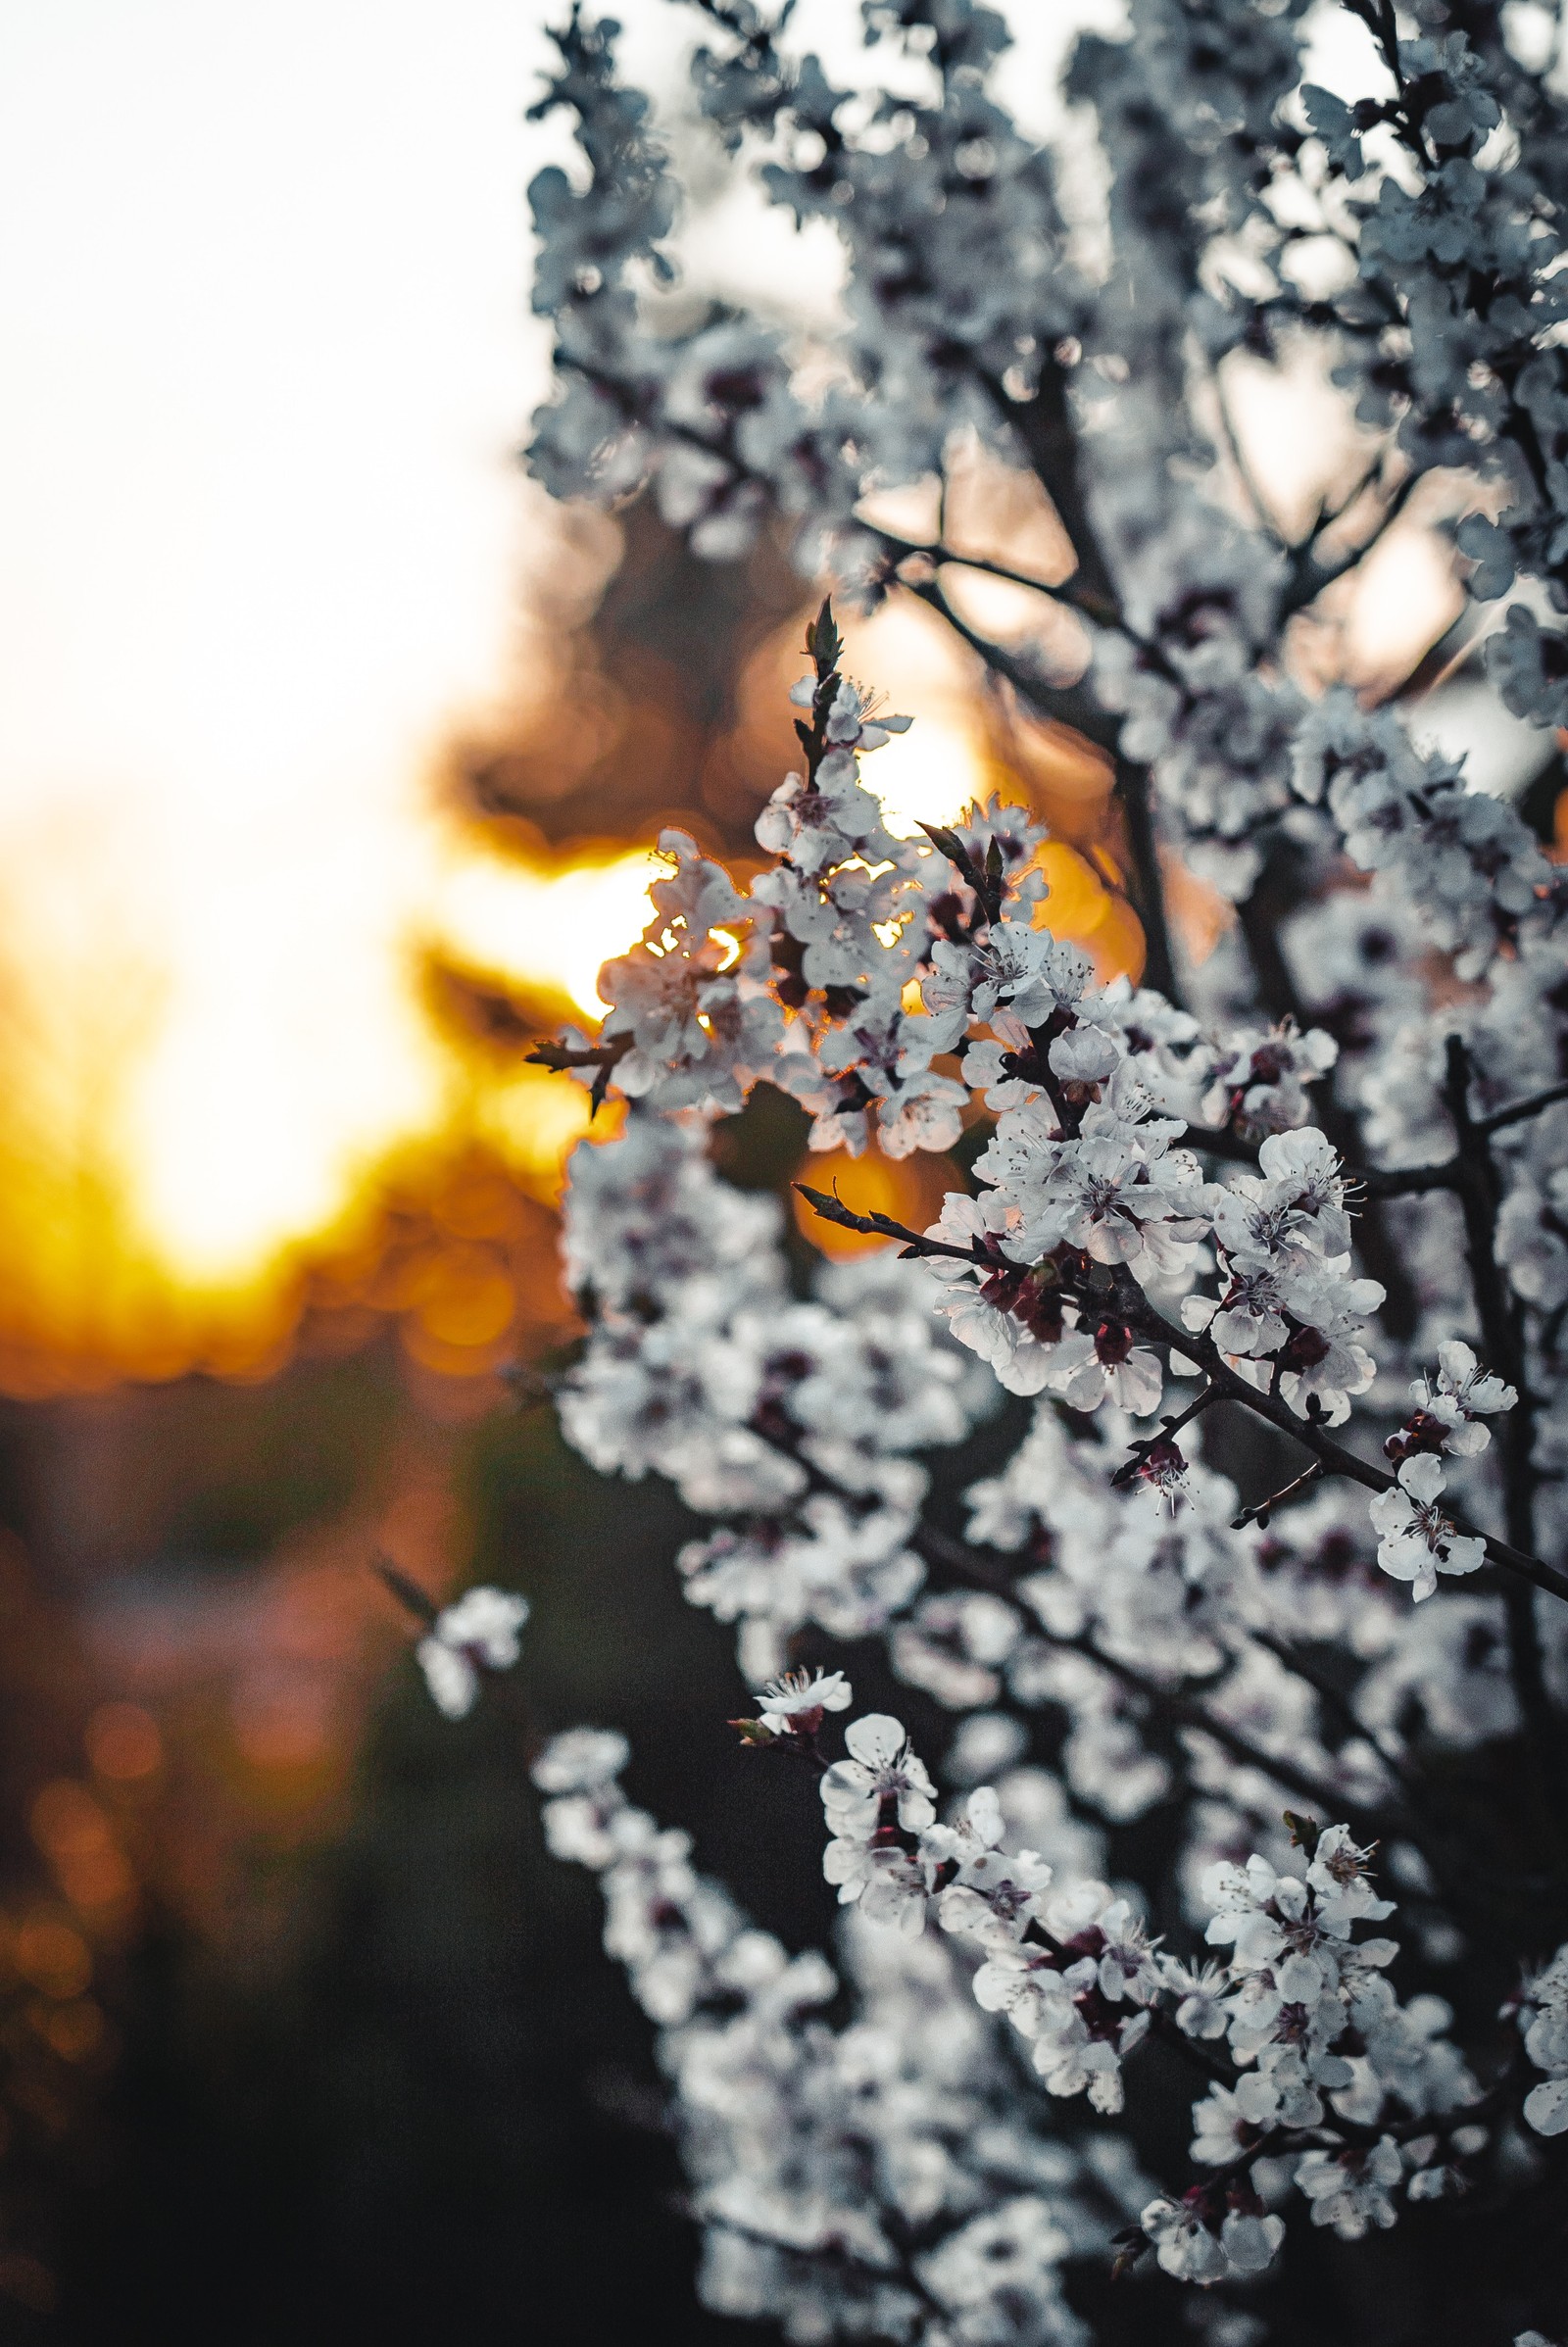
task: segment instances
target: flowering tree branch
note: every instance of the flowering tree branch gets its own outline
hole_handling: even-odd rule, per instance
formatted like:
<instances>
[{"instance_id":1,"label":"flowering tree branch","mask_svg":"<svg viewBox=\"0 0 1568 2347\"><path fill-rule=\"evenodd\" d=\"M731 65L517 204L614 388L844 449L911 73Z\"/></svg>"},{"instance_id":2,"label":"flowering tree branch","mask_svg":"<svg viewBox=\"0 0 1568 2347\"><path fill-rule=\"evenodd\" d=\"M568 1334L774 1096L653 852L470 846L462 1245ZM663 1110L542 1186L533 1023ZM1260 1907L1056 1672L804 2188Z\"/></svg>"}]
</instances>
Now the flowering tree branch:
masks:
<instances>
[{"instance_id":1,"label":"flowering tree branch","mask_svg":"<svg viewBox=\"0 0 1568 2347\"><path fill-rule=\"evenodd\" d=\"M603 1879L612 1946L658 2029L712 2308L808 2337L1081 2347L1062 2265L1144 2248L1178 2281L1250 2284L1266 2323L1299 2331L1288 2224L1356 2241L1435 2198L1452 2209L1407 2257L1481 2251L1494 2211L1510 2225L1508 2318L1548 2323L1554 2247L1532 2180L1568 2126L1568 1912L1559 1846L1567 1661L1568 1532L1568 1096L1562 975L1568 882L1517 809L1410 729L1424 655L1381 707L1363 702L1328 629L1292 624L1417 508L1429 474L1462 490L1452 576L1497 703L1546 735L1568 724L1564 99L1508 14L1350 0L1375 44L1365 93L1344 98L1307 77L1308 13L1231 0L1132 0L1126 36L1080 35L1062 88L1102 145L1103 202L1092 235L1057 187L1061 160L1006 109L1003 18L966 0L906 0L866 11L866 70L847 85L756 0L699 0L692 95L721 157L796 225L837 239L845 282L833 328L666 288L684 193L648 100L619 77L612 28L574 8L541 110L571 116L580 157L531 189L557 376L529 456L551 492L611 506L646 494L699 557L733 558L768 529L823 593L792 698L800 758L757 822L764 868L743 884L671 831L647 937L603 971L604 1028L540 1055L626 1107L617 1136L574 1152L564 1212L564 1267L588 1332L556 1395L565 1438L604 1473L666 1478L698 1526L675 1560L688 1598L735 1628L754 1747L787 1749L818 1783L842 1922L833 1961L771 1941L618 1788L624 1745L604 1730L558 1738L536 1766L551 1846ZM1035 814L994 802L896 838L864 760L901 727L846 670L838 611L918 602L1035 713L1077 730L1112 766L1147 965L1110 981L1059 927ZM926 1158L944 1200L926 1223L798 1185L819 1216L883 1247L806 1272L778 1200L722 1181L707 1144L766 1083L802 1107L811 1150ZM1365 438L1360 475L1286 545L1223 404L1235 352L1321 371ZM1049 586L1005 530L968 559L948 520L956 434L1050 499L1074 559ZM1082 672L1059 678L983 633L949 592L961 565L1072 610ZM935 1776L886 1714L827 1731L853 1691L819 1652L872 1647L947 1736ZM489 1604L425 1625L418 1652L438 1700L466 1702L517 1628ZM1177 992L1162 875L1179 862L1237 911ZM1150 2038L1200 2077L1189 2128L1122 2074ZM886 491L938 484L928 538L876 526ZM1504 2337L1502 2301L1483 2282L1455 2333ZM1169 2319L1130 2299L1129 2339L1164 2337Z\"/></svg>"},{"instance_id":2,"label":"flowering tree branch","mask_svg":"<svg viewBox=\"0 0 1568 2347\"><path fill-rule=\"evenodd\" d=\"M1312 1418L1299 1418L1272 1396L1239 1377L1204 1336L1195 1337L1171 1325L1124 1274L1110 1283L1109 1305L1133 1330L1198 1362L1211 1382L1213 1397L1235 1401L1314 1453L1319 1469L1346 1477L1373 1492L1396 1490L1397 1477L1339 1445ZM949 1258L983 1265L995 1264L978 1239L964 1248L922 1235L883 1214L859 1215L837 1199L798 1185L815 1211L842 1227L866 1235L880 1235L901 1241L904 1256ZM1568 1600L1568 1576L1495 1536L1479 1534L1490 1561L1548 1593Z\"/></svg>"}]
</instances>

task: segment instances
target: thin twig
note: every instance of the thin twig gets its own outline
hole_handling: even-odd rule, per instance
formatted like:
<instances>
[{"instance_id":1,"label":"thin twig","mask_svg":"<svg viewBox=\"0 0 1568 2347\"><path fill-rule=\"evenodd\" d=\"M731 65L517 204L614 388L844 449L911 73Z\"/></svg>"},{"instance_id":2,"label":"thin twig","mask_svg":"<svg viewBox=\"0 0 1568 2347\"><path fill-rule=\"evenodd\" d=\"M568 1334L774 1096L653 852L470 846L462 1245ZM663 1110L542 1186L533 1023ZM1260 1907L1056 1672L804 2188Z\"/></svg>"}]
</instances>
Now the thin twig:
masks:
<instances>
[{"instance_id":1,"label":"thin twig","mask_svg":"<svg viewBox=\"0 0 1568 2347\"><path fill-rule=\"evenodd\" d=\"M1367 1743L1415 1807L1425 1792L1423 1781L1406 1765L1401 1756L1360 1719L1348 1694L1297 1646L1273 1633L1249 1622L1245 1635L1273 1655L1289 1673L1309 1685L1346 1733Z\"/></svg>"},{"instance_id":2,"label":"thin twig","mask_svg":"<svg viewBox=\"0 0 1568 2347\"><path fill-rule=\"evenodd\" d=\"M1159 1434L1136 1440L1130 1444L1131 1456L1113 1471L1109 1479L1113 1489L1131 1483L1141 1474L1151 1453L1164 1443L1173 1443L1177 1435L1221 1397L1213 1385L1205 1385L1194 1400L1178 1415L1167 1415L1161 1418Z\"/></svg>"},{"instance_id":3,"label":"thin twig","mask_svg":"<svg viewBox=\"0 0 1568 2347\"><path fill-rule=\"evenodd\" d=\"M1387 1169L1363 1166L1347 1159L1341 1150L1341 1168L1347 1182L1369 1197L1390 1198L1456 1188L1459 1177L1459 1164L1456 1156L1431 1165ZM1256 1167L1258 1160L1258 1145L1247 1141L1229 1127L1216 1129L1189 1124L1186 1138L1189 1145L1226 1161Z\"/></svg>"},{"instance_id":4,"label":"thin twig","mask_svg":"<svg viewBox=\"0 0 1568 2347\"><path fill-rule=\"evenodd\" d=\"M1315 1460L1288 1484L1262 1500L1244 1507L1233 1521L1232 1529L1239 1532L1254 1524L1260 1529L1266 1529L1272 1512L1279 1506L1311 1487L1323 1478L1327 1470L1322 1460Z\"/></svg>"},{"instance_id":5,"label":"thin twig","mask_svg":"<svg viewBox=\"0 0 1568 2347\"><path fill-rule=\"evenodd\" d=\"M1314 533L1313 539L1298 551L1281 600L1280 616L1282 621L1306 609L1331 585L1357 567L1370 556L1401 514L1418 482L1426 476L1418 467L1412 467L1389 494L1373 533L1327 562L1320 561L1312 550L1328 524Z\"/></svg>"},{"instance_id":6,"label":"thin twig","mask_svg":"<svg viewBox=\"0 0 1568 2347\"><path fill-rule=\"evenodd\" d=\"M965 554L944 543L940 537L934 543L909 539L884 525L857 516L858 524L902 561L919 556L938 565L950 565L967 569L1033 592L1056 604L1085 612L1102 624L1119 625L1119 616L1115 606L1074 577L1052 583L1017 570L993 559Z\"/></svg>"},{"instance_id":7,"label":"thin twig","mask_svg":"<svg viewBox=\"0 0 1568 2347\"><path fill-rule=\"evenodd\" d=\"M996 675L1003 677L1042 717L1069 727L1113 758L1119 733L1119 721L1079 685L1055 685L1041 677L1033 667L977 631L956 611L938 579L932 578L899 582L905 591L933 610Z\"/></svg>"},{"instance_id":8,"label":"thin twig","mask_svg":"<svg viewBox=\"0 0 1568 2347\"><path fill-rule=\"evenodd\" d=\"M1500 1130L1540 1114L1560 1102L1568 1100L1568 1081L1564 1081L1486 1116L1473 1120L1473 1130L1477 1133L1489 1137Z\"/></svg>"},{"instance_id":9,"label":"thin twig","mask_svg":"<svg viewBox=\"0 0 1568 2347\"><path fill-rule=\"evenodd\" d=\"M1181 1330L1166 1320L1151 1305L1135 1282L1123 1280L1112 1290L1116 1309L1135 1330L1200 1363L1230 1397L1319 1457L1331 1471L1374 1492L1394 1489L1397 1478L1336 1442L1315 1420L1298 1417L1282 1400L1255 1388L1230 1368L1211 1339ZM1509 1541L1478 1531L1490 1560L1508 1573L1568 1601L1568 1576ZM1464 1533L1476 1530L1455 1517L1456 1528Z\"/></svg>"},{"instance_id":10,"label":"thin twig","mask_svg":"<svg viewBox=\"0 0 1568 2347\"><path fill-rule=\"evenodd\" d=\"M917 2276L911 2262L888 2244L894 2262L886 2268L856 2252L840 2239L821 2242L795 2242L725 2216L707 2213L699 2205L692 2214L705 2228L727 2233L789 2258L805 2260L887 2285L901 2285L908 2289L928 2311L946 2321L951 2310Z\"/></svg>"}]
</instances>

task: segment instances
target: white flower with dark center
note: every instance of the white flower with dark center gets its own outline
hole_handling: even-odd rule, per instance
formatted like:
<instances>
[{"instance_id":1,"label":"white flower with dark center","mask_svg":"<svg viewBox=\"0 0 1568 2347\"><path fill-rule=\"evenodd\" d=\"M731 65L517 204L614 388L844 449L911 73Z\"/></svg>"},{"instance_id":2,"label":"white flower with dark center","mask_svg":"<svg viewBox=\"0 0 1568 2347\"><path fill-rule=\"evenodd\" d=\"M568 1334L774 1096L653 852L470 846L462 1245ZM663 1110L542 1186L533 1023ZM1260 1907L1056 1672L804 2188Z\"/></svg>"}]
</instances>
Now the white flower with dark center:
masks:
<instances>
[{"instance_id":1,"label":"white flower with dark center","mask_svg":"<svg viewBox=\"0 0 1568 2347\"><path fill-rule=\"evenodd\" d=\"M1411 1583L1413 1599L1421 1601L1435 1592L1438 1575L1465 1575L1478 1569L1485 1560L1485 1541L1477 1536L1461 1535L1437 1504L1446 1487L1442 1459L1429 1451L1409 1457L1399 1466L1397 1487L1378 1493L1371 1502L1371 1517L1379 1538L1377 1563L1393 1579Z\"/></svg>"},{"instance_id":2,"label":"white flower with dark center","mask_svg":"<svg viewBox=\"0 0 1568 2347\"><path fill-rule=\"evenodd\" d=\"M1072 1997L1053 1954L1038 1944L1010 1942L994 1946L972 1979L974 1998L984 2011L1004 2014L1022 2037L1032 2040L1065 2021Z\"/></svg>"},{"instance_id":3,"label":"white flower with dark center","mask_svg":"<svg viewBox=\"0 0 1568 2347\"><path fill-rule=\"evenodd\" d=\"M934 1788L922 1762L913 1752L901 1723L890 1715L868 1714L853 1723L845 1734L849 1758L834 1764L822 1778L821 1799L834 1835L868 1842L885 1820L907 1834L920 1834L935 1818Z\"/></svg>"},{"instance_id":4,"label":"white flower with dark center","mask_svg":"<svg viewBox=\"0 0 1568 2347\"><path fill-rule=\"evenodd\" d=\"M1164 1389L1158 1357L1148 1348L1135 1345L1130 1329L1112 1320L1101 1323L1092 1333L1085 1330L1066 1337L1046 1355L1046 1384L1075 1409L1092 1411L1107 1400L1135 1416L1148 1416L1157 1409Z\"/></svg>"},{"instance_id":5,"label":"white flower with dark center","mask_svg":"<svg viewBox=\"0 0 1568 2347\"><path fill-rule=\"evenodd\" d=\"M1220 1967L1209 1962L1193 1966L1162 1952L1159 1962L1163 1985L1180 1998L1174 2017L1178 2028L1187 2035L1208 2041L1224 2034L1229 2022L1224 2000L1231 1983Z\"/></svg>"},{"instance_id":6,"label":"white flower with dark center","mask_svg":"<svg viewBox=\"0 0 1568 2347\"><path fill-rule=\"evenodd\" d=\"M944 1883L938 1912L944 1930L974 1936L986 1945L1004 1945L1018 1940L1034 1914L1038 1895L1049 1886L1054 1870L1031 1849L1009 1854L1003 1849L1004 1824L997 1792L984 1785L970 1793L963 1816L956 1826L932 1826L921 1837L921 1857Z\"/></svg>"},{"instance_id":7,"label":"white flower with dark center","mask_svg":"<svg viewBox=\"0 0 1568 2347\"><path fill-rule=\"evenodd\" d=\"M1472 1348L1462 1342L1451 1341L1439 1346L1437 1380L1419 1379L1410 1388L1421 1413L1443 1427L1442 1449L1457 1455L1474 1455L1488 1446L1492 1431L1480 1422L1485 1416L1506 1412L1517 1405L1517 1391L1500 1378L1482 1369Z\"/></svg>"},{"instance_id":8,"label":"white flower with dark center","mask_svg":"<svg viewBox=\"0 0 1568 2347\"><path fill-rule=\"evenodd\" d=\"M1319 1836L1314 1857L1306 1872L1305 1881L1315 1896L1317 1911L1326 1929L1337 1933L1347 1932L1353 1922L1381 1920L1393 1912L1392 1903L1374 1895L1368 1872L1369 1850L1355 1845L1346 1825L1329 1826Z\"/></svg>"},{"instance_id":9,"label":"white flower with dark center","mask_svg":"<svg viewBox=\"0 0 1568 2347\"><path fill-rule=\"evenodd\" d=\"M1220 2280L1232 2270L1216 2230L1209 2225L1200 2196L1191 2195L1179 2203L1162 2197L1145 2206L1139 2223L1154 2247L1159 2268L1177 2279L1204 2284Z\"/></svg>"},{"instance_id":10,"label":"white flower with dark center","mask_svg":"<svg viewBox=\"0 0 1568 2347\"><path fill-rule=\"evenodd\" d=\"M1290 1335L1277 1270L1269 1261L1248 1262L1231 1266L1227 1290L1217 1304L1210 1296L1191 1296L1183 1300L1182 1317L1185 1327L1197 1334L1206 1329L1220 1349L1231 1360L1266 1358L1279 1350Z\"/></svg>"},{"instance_id":11,"label":"white flower with dark center","mask_svg":"<svg viewBox=\"0 0 1568 2347\"><path fill-rule=\"evenodd\" d=\"M1227 1188L1210 1191L1210 1205L1218 1237L1228 1252L1271 1259L1308 1254L1327 1258L1348 1257L1351 1244L1350 1218L1346 1206L1346 1186L1338 1154L1322 1133L1311 1127L1268 1136L1259 1147L1260 1177L1241 1175Z\"/></svg>"},{"instance_id":12,"label":"white flower with dark center","mask_svg":"<svg viewBox=\"0 0 1568 2347\"><path fill-rule=\"evenodd\" d=\"M1130 2001L1141 2006L1152 2002L1162 1982L1147 1928L1124 1898L1103 1905L1086 1931L1077 1935L1076 1944L1083 1947L1084 1985L1093 1984L1110 2002ZM1074 1983L1080 1968L1074 1964L1065 1977Z\"/></svg>"},{"instance_id":13,"label":"white flower with dark center","mask_svg":"<svg viewBox=\"0 0 1568 2347\"><path fill-rule=\"evenodd\" d=\"M483 1673L506 1670L517 1662L520 1649L519 1633L530 1611L526 1597L482 1586L471 1589L438 1615L427 1636L418 1642L416 1652L432 1698L446 1716L457 1719L466 1716L476 1702Z\"/></svg>"},{"instance_id":14,"label":"white flower with dark center","mask_svg":"<svg viewBox=\"0 0 1568 2347\"><path fill-rule=\"evenodd\" d=\"M1064 1149L1038 1198L1020 1197L1023 1219L1019 1247L1031 1259L1063 1243L1086 1251L1095 1262L1173 1271L1182 1267L1204 1227L1201 1210L1204 1194L1194 1161L1183 1152L1170 1157L1157 1148L1151 1151L1140 1133L1134 1138L1107 1136L1083 1139Z\"/></svg>"},{"instance_id":15,"label":"white flower with dark center","mask_svg":"<svg viewBox=\"0 0 1568 2347\"><path fill-rule=\"evenodd\" d=\"M1388 2135L1368 2149L1315 2150L1304 2153L1297 2169L1296 2183L1310 2202L1313 2225L1331 2227L1341 2239L1361 2239L1370 2228L1387 2229L1396 2221L1392 2192L1401 2179L1402 2166L1397 2146Z\"/></svg>"},{"instance_id":16,"label":"white flower with dark center","mask_svg":"<svg viewBox=\"0 0 1568 2347\"><path fill-rule=\"evenodd\" d=\"M1209 1945L1233 1944L1233 1969L1239 1974L1268 1971L1267 1997L1311 2003L1335 1982L1339 1972L1334 1952L1323 1941L1342 1935L1324 1925L1308 1887L1295 1876L1282 1876L1255 1852L1243 1869L1225 1861L1208 1871L1202 1882L1202 1899L1216 1909L1204 1932ZM1240 2001L1234 2011L1233 2031L1247 2017Z\"/></svg>"},{"instance_id":17,"label":"white flower with dark center","mask_svg":"<svg viewBox=\"0 0 1568 2347\"><path fill-rule=\"evenodd\" d=\"M1277 2088L1268 2078L1254 2071L1242 2074L1233 2089L1214 2083L1203 2100L1193 2105L1194 2127L1192 2157L1200 2164L1219 2167L1259 2146L1279 2116L1280 2098Z\"/></svg>"},{"instance_id":18,"label":"white flower with dark center","mask_svg":"<svg viewBox=\"0 0 1568 2347\"><path fill-rule=\"evenodd\" d=\"M823 1862L823 1877L837 1887L841 1904L857 1904L871 1922L893 1925L909 1936L917 1936L923 1931L927 1889L926 1876L916 1858L898 1846L883 1846L854 1838L835 1838L826 1845Z\"/></svg>"},{"instance_id":19,"label":"white flower with dark center","mask_svg":"<svg viewBox=\"0 0 1568 2347\"><path fill-rule=\"evenodd\" d=\"M1308 1403L1315 1398L1328 1425L1340 1425L1348 1417L1350 1397L1365 1391L1375 1375L1376 1363L1359 1341L1366 1317L1384 1302L1384 1289L1374 1280L1345 1277L1334 1263L1319 1268L1290 1271L1283 1286L1287 1308L1298 1325L1282 1353L1281 1395L1298 1415L1308 1416Z\"/></svg>"},{"instance_id":20,"label":"white flower with dark center","mask_svg":"<svg viewBox=\"0 0 1568 2347\"><path fill-rule=\"evenodd\" d=\"M787 1673L767 1686L758 1704L760 1718L774 1734L809 1736L820 1726L824 1714L848 1709L853 1698L852 1687L842 1672L801 1671Z\"/></svg>"},{"instance_id":21,"label":"white flower with dark center","mask_svg":"<svg viewBox=\"0 0 1568 2347\"><path fill-rule=\"evenodd\" d=\"M1093 978L1093 962L1081 949L1029 924L1004 919L992 927L985 943L973 950L975 978L971 1001L973 1016L989 1021L1000 1006L1008 1006L1025 1027L1044 1026L1058 1009L1072 1010Z\"/></svg>"},{"instance_id":22,"label":"white flower with dark center","mask_svg":"<svg viewBox=\"0 0 1568 2347\"><path fill-rule=\"evenodd\" d=\"M1237 1032L1215 1057L1201 1104L1202 1122L1214 1127L1233 1122L1242 1133L1270 1135L1303 1124L1308 1107L1304 1087L1334 1067L1339 1048L1327 1033L1313 1029L1302 1035L1288 1021L1270 1030Z\"/></svg>"}]
</instances>

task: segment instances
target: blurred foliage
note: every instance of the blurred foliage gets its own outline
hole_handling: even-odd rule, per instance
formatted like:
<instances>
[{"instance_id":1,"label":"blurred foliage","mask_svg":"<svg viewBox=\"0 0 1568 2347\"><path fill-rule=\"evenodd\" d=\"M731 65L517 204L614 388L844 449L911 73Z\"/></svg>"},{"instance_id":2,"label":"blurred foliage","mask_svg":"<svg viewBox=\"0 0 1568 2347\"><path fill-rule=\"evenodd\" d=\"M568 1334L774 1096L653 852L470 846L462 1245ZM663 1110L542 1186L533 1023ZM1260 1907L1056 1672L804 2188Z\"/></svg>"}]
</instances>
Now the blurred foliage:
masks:
<instances>
[{"instance_id":1,"label":"blurred foliage","mask_svg":"<svg viewBox=\"0 0 1568 2347\"><path fill-rule=\"evenodd\" d=\"M397 1396L387 1357L382 1352L350 1360L302 1362L294 1374L252 1390L191 1380L185 1439L192 1448L144 1455L148 1478L156 1478L168 1512L164 1544L170 1553L211 1565L246 1567L298 1526L345 1509L386 1441ZM202 1460L202 1479L193 1488L188 1471L191 1452Z\"/></svg>"}]
</instances>

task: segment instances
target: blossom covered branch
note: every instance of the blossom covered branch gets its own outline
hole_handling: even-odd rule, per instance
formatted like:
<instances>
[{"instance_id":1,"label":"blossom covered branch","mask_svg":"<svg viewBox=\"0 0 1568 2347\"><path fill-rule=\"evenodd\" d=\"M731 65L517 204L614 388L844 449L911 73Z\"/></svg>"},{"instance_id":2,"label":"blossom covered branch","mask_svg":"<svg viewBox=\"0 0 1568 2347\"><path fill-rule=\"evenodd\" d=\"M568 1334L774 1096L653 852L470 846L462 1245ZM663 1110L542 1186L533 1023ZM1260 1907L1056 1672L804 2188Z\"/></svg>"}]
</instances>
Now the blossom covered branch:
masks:
<instances>
[{"instance_id":1,"label":"blossom covered branch","mask_svg":"<svg viewBox=\"0 0 1568 2347\"><path fill-rule=\"evenodd\" d=\"M1503 2211L1513 2314L1555 2329L1550 2164L1568 2126L1568 1892L1562 1862L1568 1597L1568 883L1534 815L1443 753L1415 700L1432 660L1379 700L1342 655L1337 588L1417 525L1446 548L1471 673L1543 739L1568 721L1568 347L1563 336L1568 112L1521 11L1360 0L1352 95L1309 80L1299 0L1131 0L1125 33L1079 35L1062 85L1101 147L1100 209L1004 105L1006 24L970 0L870 0L859 77L802 49L791 10L696 0L690 79L713 157L842 258L837 322L784 321L673 283L685 197L651 103L618 77L613 25L574 7L540 112L569 115L580 154L531 189L557 376L529 459L551 491L612 507L645 492L700 557L734 558L764 528L792 546L817 611L792 701L799 757L756 825L764 868L743 883L671 829L645 938L602 971L603 1029L540 1047L620 1117L571 1157L562 1244L585 1337L556 1391L564 1437L605 1474L665 1477L701 1524L675 1560L688 1598L733 1627L752 1704L737 1771L789 1759L821 1785L839 1956L786 1955L619 1788L620 1739L579 1730L538 1763L551 1846L601 1877L608 1942L659 2029L712 2308L780 2323L791 2339L880 2338L948 2347L1088 2341L1106 2271L1211 2291L1215 2339L1255 2340L1312 2272L1311 2240L1409 2227L1418 2256ZM1077 732L1111 763L1145 966L1111 978L1054 921L1036 814L994 801L908 839L889 828L868 758L906 727L847 672L841 614L902 598L954 634L1001 691ZM798 1106L806 1149L934 1165L942 1211L906 1218L802 1176L817 1215L883 1247L804 1272L777 1197L723 1181L709 1142L765 1084ZM1356 453L1288 529L1230 403L1240 363L1337 385ZM436 1698L464 1709L521 1624L488 1607L422 1626ZM952 526L956 492L978 456L1028 510L1055 515L1060 559ZM1206 957L1184 953L1162 899L1177 864L1236 909ZM1021 598L1033 630L987 636L963 571ZM909 1697L849 1723L848 1647ZM894 528L893 490L935 494L936 524ZM1154 2296L1116 2335L1172 2335ZM1505 2335L1492 2300L1464 2337Z\"/></svg>"}]
</instances>

